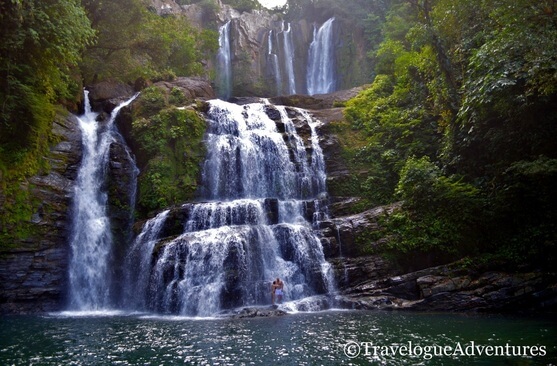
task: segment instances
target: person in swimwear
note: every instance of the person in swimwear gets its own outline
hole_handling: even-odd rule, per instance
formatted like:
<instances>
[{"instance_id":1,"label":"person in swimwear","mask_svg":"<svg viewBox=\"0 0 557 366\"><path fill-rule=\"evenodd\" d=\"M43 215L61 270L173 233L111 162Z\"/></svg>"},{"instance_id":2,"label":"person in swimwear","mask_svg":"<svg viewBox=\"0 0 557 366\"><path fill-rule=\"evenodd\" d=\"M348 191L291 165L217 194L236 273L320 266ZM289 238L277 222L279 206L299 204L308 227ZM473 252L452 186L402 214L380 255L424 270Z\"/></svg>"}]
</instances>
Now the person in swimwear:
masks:
<instances>
[{"instance_id":1,"label":"person in swimwear","mask_svg":"<svg viewBox=\"0 0 557 366\"><path fill-rule=\"evenodd\" d=\"M279 279L281 278L276 277L278 278L274 281L275 283L275 296L278 303L282 303L282 301L284 293L284 284L282 280Z\"/></svg>"}]
</instances>

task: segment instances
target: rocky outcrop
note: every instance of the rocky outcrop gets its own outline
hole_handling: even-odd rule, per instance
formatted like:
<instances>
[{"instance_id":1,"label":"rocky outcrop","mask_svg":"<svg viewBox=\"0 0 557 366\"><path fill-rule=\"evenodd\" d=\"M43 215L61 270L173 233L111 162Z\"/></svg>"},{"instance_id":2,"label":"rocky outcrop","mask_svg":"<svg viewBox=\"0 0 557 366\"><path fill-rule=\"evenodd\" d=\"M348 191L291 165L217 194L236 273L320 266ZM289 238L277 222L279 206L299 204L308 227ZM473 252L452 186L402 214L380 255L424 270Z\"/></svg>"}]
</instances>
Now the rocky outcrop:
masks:
<instances>
[{"instance_id":1,"label":"rocky outcrop","mask_svg":"<svg viewBox=\"0 0 557 366\"><path fill-rule=\"evenodd\" d=\"M283 316L287 314L287 312L276 307L273 306L269 307L247 307L226 312L220 315L228 318L239 319L260 317L270 317Z\"/></svg>"},{"instance_id":2,"label":"rocky outcrop","mask_svg":"<svg viewBox=\"0 0 557 366\"><path fill-rule=\"evenodd\" d=\"M344 103L358 94L365 89L365 86L358 86L349 89L336 91L336 92L326 94L306 95L289 95L270 98L270 102L277 104L307 109L315 111L316 115L320 117L324 122L327 121L342 119L342 108L337 107L344 105ZM331 119L331 114L336 118ZM326 110L324 111L316 111L314 110ZM340 116L339 118L338 112L340 112Z\"/></svg>"},{"instance_id":3,"label":"rocky outcrop","mask_svg":"<svg viewBox=\"0 0 557 366\"><path fill-rule=\"evenodd\" d=\"M400 206L400 202L386 206L382 206L357 214L346 216L341 216L319 222L319 227L322 236L321 240L326 258L345 257L357 257L370 253L380 251L381 244L385 243L385 238L381 236L380 227L380 222L381 218L389 215ZM330 212L335 213L342 212L338 205L351 205L351 199L343 202L336 202L331 205Z\"/></svg>"},{"instance_id":4,"label":"rocky outcrop","mask_svg":"<svg viewBox=\"0 0 557 366\"><path fill-rule=\"evenodd\" d=\"M115 134L115 139L111 144L109 150L109 157L108 172L106 186L106 190L108 197L108 203L107 212L110 219L110 225L113 245L112 248L113 252L111 258L113 262L108 265L112 270L113 286L112 293L123 293L120 282L124 277L122 264L125 260L126 252L133 237L133 233L132 229L134 220L137 177L138 172L133 155L123 138L120 134Z\"/></svg>"},{"instance_id":5,"label":"rocky outcrop","mask_svg":"<svg viewBox=\"0 0 557 366\"><path fill-rule=\"evenodd\" d=\"M177 89L181 91L187 101L192 102L196 99L199 100L207 100L216 98L214 91L210 84L207 80L201 78L187 77L178 77L171 81L161 81L154 84L154 86L161 88L168 95L173 89Z\"/></svg>"},{"instance_id":6,"label":"rocky outcrop","mask_svg":"<svg viewBox=\"0 0 557 366\"><path fill-rule=\"evenodd\" d=\"M536 310L548 312L557 310L557 274L550 274L539 272L522 272L512 273L504 271L480 270L467 267L461 262L433 267L410 273L402 273L401 269L377 256L332 260L342 295L336 298L340 306L355 309L390 309L428 311L454 311L509 312Z\"/></svg>"},{"instance_id":7,"label":"rocky outcrop","mask_svg":"<svg viewBox=\"0 0 557 366\"><path fill-rule=\"evenodd\" d=\"M116 106L133 96L134 90L131 86L119 82L111 81L104 81L85 87L89 92L89 98L92 110L100 112L110 113Z\"/></svg>"},{"instance_id":8,"label":"rocky outcrop","mask_svg":"<svg viewBox=\"0 0 557 366\"><path fill-rule=\"evenodd\" d=\"M60 310L64 302L67 277L67 266L69 254L67 240L69 227L68 218L71 214L71 201L73 194L74 182L81 157L81 135L76 117L69 115L64 117L58 116L53 124L53 135L59 142L52 147L49 155L45 158L49 161L51 168L47 173L30 177L25 184L30 191L33 198L34 213L30 221L31 228L29 236L14 244L15 249L0 253L0 313L33 313Z\"/></svg>"},{"instance_id":9,"label":"rocky outcrop","mask_svg":"<svg viewBox=\"0 0 557 366\"><path fill-rule=\"evenodd\" d=\"M139 85L135 88L129 85L123 83L112 81L104 81L85 87L89 92L89 97L92 110L109 114L118 105L132 97L134 93L147 85ZM151 85L161 89L167 96L175 89L179 90L182 94L184 99L184 103L190 103L196 100L206 100L215 98L216 96L211 85L206 79L194 77L178 77L171 81L160 81ZM99 118L108 118L105 114Z\"/></svg>"}]
</instances>

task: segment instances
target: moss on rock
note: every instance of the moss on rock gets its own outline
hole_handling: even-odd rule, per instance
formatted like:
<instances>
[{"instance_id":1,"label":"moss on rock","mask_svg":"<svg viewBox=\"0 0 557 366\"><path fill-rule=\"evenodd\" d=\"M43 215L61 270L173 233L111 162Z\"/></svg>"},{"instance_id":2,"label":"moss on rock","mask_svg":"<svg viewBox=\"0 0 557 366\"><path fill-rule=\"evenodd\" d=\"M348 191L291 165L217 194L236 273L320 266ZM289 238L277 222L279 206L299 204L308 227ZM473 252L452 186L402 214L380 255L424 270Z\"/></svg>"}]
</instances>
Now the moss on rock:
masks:
<instances>
[{"instance_id":1,"label":"moss on rock","mask_svg":"<svg viewBox=\"0 0 557 366\"><path fill-rule=\"evenodd\" d=\"M162 90L152 86L142 93L134 110L131 134L136 150L137 162L139 167L137 207L139 215L143 217L154 211L193 199L198 186L201 170L201 165L205 156L203 138L206 128L206 122L193 107L179 107L175 105L185 102L186 98L179 95L179 89L172 89L168 95Z\"/></svg>"}]
</instances>

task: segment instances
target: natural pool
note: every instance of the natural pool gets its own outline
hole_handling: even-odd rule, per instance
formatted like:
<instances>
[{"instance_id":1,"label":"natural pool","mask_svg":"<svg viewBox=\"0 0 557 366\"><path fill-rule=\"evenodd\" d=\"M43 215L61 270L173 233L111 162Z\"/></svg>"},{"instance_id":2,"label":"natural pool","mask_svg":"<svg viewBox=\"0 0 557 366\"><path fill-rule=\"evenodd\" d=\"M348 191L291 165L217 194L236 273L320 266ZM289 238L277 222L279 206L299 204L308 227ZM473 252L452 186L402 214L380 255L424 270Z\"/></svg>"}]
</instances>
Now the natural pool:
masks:
<instances>
[{"instance_id":1,"label":"natural pool","mask_svg":"<svg viewBox=\"0 0 557 366\"><path fill-rule=\"evenodd\" d=\"M121 313L73 314L64 313L41 316L16 316L0 318L0 365L280 365L361 365L374 364L397 365L557 365L557 321L549 317L516 317L489 315L436 314L401 312L386 312L326 311L328 312L290 314L283 317L243 319L201 319ZM513 356L511 352L535 354L539 356ZM444 352L462 354L449 356L440 355ZM496 354L509 352L510 356Z\"/></svg>"}]
</instances>

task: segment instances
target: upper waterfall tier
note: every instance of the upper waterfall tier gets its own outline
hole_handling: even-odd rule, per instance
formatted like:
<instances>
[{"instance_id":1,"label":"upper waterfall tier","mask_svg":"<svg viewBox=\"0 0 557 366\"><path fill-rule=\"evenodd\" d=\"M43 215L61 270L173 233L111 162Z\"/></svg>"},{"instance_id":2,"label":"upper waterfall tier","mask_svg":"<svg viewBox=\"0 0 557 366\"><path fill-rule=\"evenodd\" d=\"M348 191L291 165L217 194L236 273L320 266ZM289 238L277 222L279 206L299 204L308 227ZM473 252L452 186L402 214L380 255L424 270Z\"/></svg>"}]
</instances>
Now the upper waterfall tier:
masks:
<instances>
[{"instance_id":1,"label":"upper waterfall tier","mask_svg":"<svg viewBox=\"0 0 557 366\"><path fill-rule=\"evenodd\" d=\"M310 46L309 50L307 74L307 91L309 95L330 93L336 90L336 69L333 43L333 27L335 18L331 18L320 27L314 26L314 33L313 40Z\"/></svg>"},{"instance_id":2,"label":"upper waterfall tier","mask_svg":"<svg viewBox=\"0 0 557 366\"><path fill-rule=\"evenodd\" d=\"M203 176L203 198L223 200L242 198L259 198L272 197L282 199L303 199L314 198L325 191L322 154L316 139L310 138L314 134L311 118L299 110L289 109L294 118L289 118L287 110L281 106L272 106L258 103L241 106L216 100L212 102L209 112L209 126L206 145L210 146ZM307 135L305 141L297 132L297 128Z\"/></svg>"},{"instance_id":3,"label":"upper waterfall tier","mask_svg":"<svg viewBox=\"0 0 557 366\"><path fill-rule=\"evenodd\" d=\"M331 18L322 24L312 24L305 20L294 22L286 22L270 17L265 18L260 15L247 13L229 20L219 28L219 49L216 61L216 85L220 99L228 99L232 96L253 95L264 95L269 96L303 94L320 94L334 92L341 85L343 70L338 69L338 59L346 46L340 39L342 35L340 23ZM342 85L343 88L355 85Z\"/></svg>"},{"instance_id":4,"label":"upper waterfall tier","mask_svg":"<svg viewBox=\"0 0 557 366\"><path fill-rule=\"evenodd\" d=\"M230 98L232 90L232 69L231 60L232 58L230 44L230 21L229 21L219 28L219 48L217 56L217 90L219 97L226 99Z\"/></svg>"}]
</instances>

